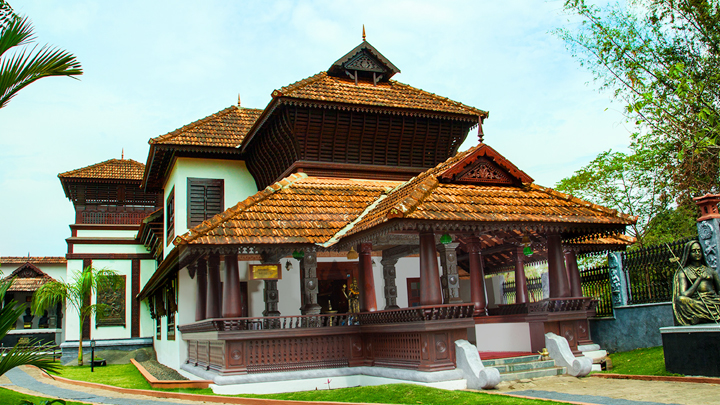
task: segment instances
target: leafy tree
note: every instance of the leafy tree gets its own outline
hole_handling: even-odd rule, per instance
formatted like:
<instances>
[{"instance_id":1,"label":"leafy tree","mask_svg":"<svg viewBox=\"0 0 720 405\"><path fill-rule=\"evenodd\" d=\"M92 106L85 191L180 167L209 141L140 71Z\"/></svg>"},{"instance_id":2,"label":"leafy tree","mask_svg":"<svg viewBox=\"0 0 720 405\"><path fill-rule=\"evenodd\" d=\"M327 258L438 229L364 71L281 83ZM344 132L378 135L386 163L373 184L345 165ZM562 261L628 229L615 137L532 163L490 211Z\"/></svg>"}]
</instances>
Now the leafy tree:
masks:
<instances>
[{"instance_id":1,"label":"leafy tree","mask_svg":"<svg viewBox=\"0 0 720 405\"><path fill-rule=\"evenodd\" d=\"M590 69L603 88L613 90L616 97L626 103L626 117L639 127L633 138L635 149L659 149L665 151L665 159L656 163L670 174L672 195L683 205L688 205L691 196L718 191L719 165L720 101L720 12L717 0L629 0L625 3L601 7L586 4L585 0L565 0L565 10L581 18L581 25L557 31L572 53L582 64ZM656 206L663 206L659 200Z\"/></svg>"},{"instance_id":2,"label":"leafy tree","mask_svg":"<svg viewBox=\"0 0 720 405\"><path fill-rule=\"evenodd\" d=\"M79 336L78 365L83 366L83 343L82 330L85 319L94 314L105 309L106 305L101 303L90 304L90 297L96 293L98 289L109 287L114 288L119 280L115 271L106 269L98 270L88 267L81 272L75 272L73 282L53 281L45 284L38 289L33 296L32 307L33 313L38 314L60 303L66 302L75 309L79 317Z\"/></svg>"},{"instance_id":3,"label":"leafy tree","mask_svg":"<svg viewBox=\"0 0 720 405\"><path fill-rule=\"evenodd\" d=\"M32 25L27 17L21 17L14 13L9 4L4 0L0 0L0 108L5 107L9 102L20 90L39 79L51 76L77 76L82 74L81 65L73 55L66 51L46 45L42 46L39 50L35 46L31 48L27 46L35 41ZM12 54L6 53L12 49Z\"/></svg>"},{"instance_id":4,"label":"leafy tree","mask_svg":"<svg viewBox=\"0 0 720 405\"><path fill-rule=\"evenodd\" d=\"M33 344L34 342L27 346L16 345L9 351L4 354L0 359L0 376L13 368L23 365L33 365L43 370L56 372L59 371L59 366L47 352L51 350L52 344L38 345ZM4 338L7 334L14 326L19 318L25 311L26 307L24 303L18 304L15 300L11 300L0 309L0 339ZM0 282L0 303L4 302L5 295L14 280L13 279Z\"/></svg>"}]
</instances>

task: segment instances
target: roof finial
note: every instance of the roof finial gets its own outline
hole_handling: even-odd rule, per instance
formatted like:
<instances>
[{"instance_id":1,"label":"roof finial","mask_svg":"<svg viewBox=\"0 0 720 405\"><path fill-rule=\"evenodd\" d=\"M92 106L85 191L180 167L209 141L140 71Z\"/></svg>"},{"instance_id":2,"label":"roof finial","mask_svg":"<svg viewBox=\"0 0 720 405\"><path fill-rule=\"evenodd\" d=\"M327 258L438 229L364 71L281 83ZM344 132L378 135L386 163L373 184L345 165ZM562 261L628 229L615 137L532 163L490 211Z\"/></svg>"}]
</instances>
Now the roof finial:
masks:
<instances>
[{"instance_id":1,"label":"roof finial","mask_svg":"<svg viewBox=\"0 0 720 405\"><path fill-rule=\"evenodd\" d=\"M238 97L237 106L239 107L241 106L241 102L240 93L238 93Z\"/></svg>"},{"instance_id":2,"label":"roof finial","mask_svg":"<svg viewBox=\"0 0 720 405\"><path fill-rule=\"evenodd\" d=\"M121 151L121 160L124 160L124 148L122 148Z\"/></svg>"},{"instance_id":3,"label":"roof finial","mask_svg":"<svg viewBox=\"0 0 720 405\"><path fill-rule=\"evenodd\" d=\"M366 41L366 34L364 25L363 23L362 36L362 40L365 41Z\"/></svg>"}]
</instances>

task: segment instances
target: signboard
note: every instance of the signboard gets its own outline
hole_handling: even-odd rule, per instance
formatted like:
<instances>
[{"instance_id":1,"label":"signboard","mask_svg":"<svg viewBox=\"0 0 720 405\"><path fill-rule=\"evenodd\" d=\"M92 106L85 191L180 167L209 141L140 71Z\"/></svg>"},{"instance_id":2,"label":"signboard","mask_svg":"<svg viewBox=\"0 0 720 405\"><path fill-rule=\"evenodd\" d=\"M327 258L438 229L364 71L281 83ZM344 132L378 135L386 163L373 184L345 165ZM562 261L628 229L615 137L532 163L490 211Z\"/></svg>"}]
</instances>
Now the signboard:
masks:
<instances>
[{"instance_id":1,"label":"signboard","mask_svg":"<svg viewBox=\"0 0 720 405\"><path fill-rule=\"evenodd\" d=\"M249 280L280 280L282 277L281 268L281 264L268 264L254 265L250 264L249 267Z\"/></svg>"}]
</instances>

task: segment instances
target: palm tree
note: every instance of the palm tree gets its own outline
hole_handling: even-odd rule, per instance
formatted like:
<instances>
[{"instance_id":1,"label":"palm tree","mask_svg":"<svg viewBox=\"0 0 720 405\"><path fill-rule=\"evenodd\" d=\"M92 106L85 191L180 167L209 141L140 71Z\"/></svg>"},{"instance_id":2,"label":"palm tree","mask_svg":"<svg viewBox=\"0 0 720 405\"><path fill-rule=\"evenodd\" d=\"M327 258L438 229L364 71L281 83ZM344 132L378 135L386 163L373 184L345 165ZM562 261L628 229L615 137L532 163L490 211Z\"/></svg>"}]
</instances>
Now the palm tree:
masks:
<instances>
[{"instance_id":1,"label":"palm tree","mask_svg":"<svg viewBox=\"0 0 720 405\"><path fill-rule=\"evenodd\" d=\"M16 345L9 351L0 358L0 376L13 368L23 365L33 365L46 371L51 371L55 372L59 371L59 365L48 352L53 344L36 345L32 344L25 346ZM16 323L19 317L24 313L26 308L25 304L19 304L14 300L12 300L0 309L0 339L4 338ZM12 279L0 282L0 304L4 301L5 294L15 279Z\"/></svg>"},{"instance_id":2,"label":"palm tree","mask_svg":"<svg viewBox=\"0 0 720 405\"><path fill-rule=\"evenodd\" d=\"M9 4L4 0L0 0L0 108L5 107L12 98L22 89L35 81L44 77L55 76L77 76L83 73L80 64L74 56L66 51L46 45L42 46L36 53L37 47L23 47L35 41L35 39L32 26L27 17L23 18L15 14ZM12 55L6 56L5 52L20 46Z\"/></svg>"},{"instance_id":3,"label":"palm tree","mask_svg":"<svg viewBox=\"0 0 720 405\"><path fill-rule=\"evenodd\" d=\"M66 302L75 309L79 316L79 334L78 365L83 366L83 337L82 329L84 321L90 316L105 309L106 305L101 303L91 304L89 298L99 290L108 287L115 288L119 280L115 271L106 269L96 270L91 267L87 267L81 272L76 272L72 282L54 281L49 282L40 287L34 294L31 306L33 313L38 314L60 303Z\"/></svg>"}]
</instances>

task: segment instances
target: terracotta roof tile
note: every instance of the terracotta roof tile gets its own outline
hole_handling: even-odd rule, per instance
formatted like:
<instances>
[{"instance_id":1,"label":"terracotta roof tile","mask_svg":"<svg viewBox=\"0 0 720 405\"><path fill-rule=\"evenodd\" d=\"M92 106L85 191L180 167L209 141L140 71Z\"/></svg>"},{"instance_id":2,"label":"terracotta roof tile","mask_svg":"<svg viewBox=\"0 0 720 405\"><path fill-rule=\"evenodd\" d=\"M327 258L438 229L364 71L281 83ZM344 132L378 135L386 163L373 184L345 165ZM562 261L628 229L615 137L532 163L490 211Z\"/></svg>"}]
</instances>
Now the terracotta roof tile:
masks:
<instances>
[{"instance_id":1,"label":"terracotta roof tile","mask_svg":"<svg viewBox=\"0 0 720 405\"><path fill-rule=\"evenodd\" d=\"M207 146L218 147L236 147L240 145L245 136L263 111L259 109L244 108L236 106L231 106L214 114L191 123L167 134L151 139L149 144Z\"/></svg>"},{"instance_id":2,"label":"terracotta roof tile","mask_svg":"<svg viewBox=\"0 0 720 405\"><path fill-rule=\"evenodd\" d=\"M374 201L400 183L391 181L307 177L306 174L295 174L272 185L216 216L192 229L174 241L175 245L184 244L314 243L321 243L329 239L359 215Z\"/></svg>"},{"instance_id":3,"label":"terracotta roof tile","mask_svg":"<svg viewBox=\"0 0 720 405\"><path fill-rule=\"evenodd\" d=\"M26 256L20 257L6 256L4 257L0 257L0 263L5 264L22 264L26 263L39 264L66 264L67 262L66 257L32 257Z\"/></svg>"},{"instance_id":4,"label":"terracotta roof tile","mask_svg":"<svg viewBox=\"0 0 720 405\"><path fill-rule=\"evenodd\" d=\"M111 159L102 162L81 168L62 173L57 176L60 178L77 178L102 179L141 180L144 172L145 164L129 159Z\"/></svg>"},{"instance_id":5,"label":"terracotta roof tile","mask_svg":"<svg viewBox=\"0 0 720 405\"><path fill-rule=\"evenodd\" d=\"M362 81L357 84L352 80L329 76L325 71L282 88L272 93L274 97L285 96L283 97L372 106L415 109L439 112L481 116L486 117L487 112L417 88L396 81L382 82L375 85Z\"/></svg>"},{"instance_id":6,"label":"terracotta roof tile","mask_svg":"<svg viewBox=\"0 0 720 405\"><path fill-rule=\"evenodd\" d=\"M25 264L16 269L1 281L9 280L14 278L12 285L8 289L8 291L15 292L25 292L36 291L41 286L47 283L55 280L31 263L25 263Z\"/></svg>"}]
</instances>

